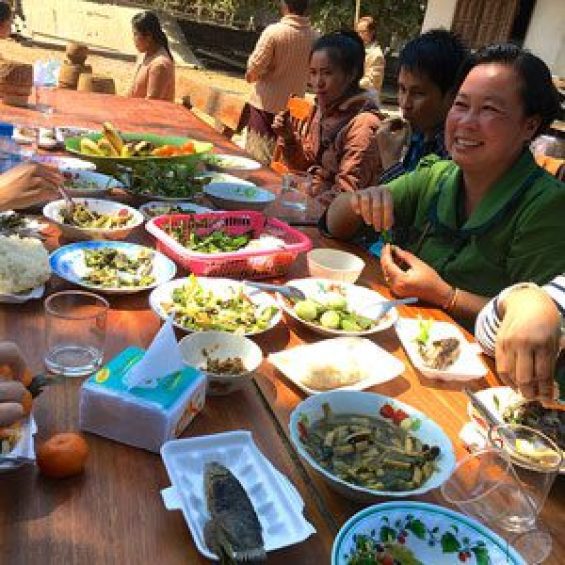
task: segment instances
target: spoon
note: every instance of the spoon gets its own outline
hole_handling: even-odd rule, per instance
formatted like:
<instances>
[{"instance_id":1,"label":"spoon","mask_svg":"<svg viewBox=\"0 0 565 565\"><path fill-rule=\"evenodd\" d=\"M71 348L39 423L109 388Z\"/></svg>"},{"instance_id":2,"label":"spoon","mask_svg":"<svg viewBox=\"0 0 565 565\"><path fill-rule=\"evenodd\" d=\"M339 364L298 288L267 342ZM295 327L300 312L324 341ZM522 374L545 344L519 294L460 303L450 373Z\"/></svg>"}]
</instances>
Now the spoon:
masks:
<instances>
[{"instance_id":1,"label":"spoon","mask_svg":"<svg viewBox=\"0 0 565 565\"><path fill-rule=\"evenodd\" d=\"M364 307L357 310L360 312L365 312L369 309L371 318L377 319L382 317L395 306L416 303L419 299L415 297L406 297L408 298L397 299L381 302Z\"/></svg>"},{"instance_id":2,"label":"spoon","mask_svg":"<svg viewBox=\"0 0 565 565\"><path fill-rule=\"evenodd\" d=\"M75 203L72 199L71 197L63 186L59 186L58 189L59 192L65 201L68 212L71 214L74 212L75 207Z\"/></svg>"},{"instance_id":3,"label":"spoon","mask_svg":"<svg viewBox=\"0 0 565 565\"><path fill-rule=\"evenodd\" d=\"M305 300L306 298L305 294L299 289L293 286L285 285L279 285L246 281L244 281L244 284L262 290L273 292L277 292L286 298L293 301L298 301Z\"/></svg>"}]
</instances>

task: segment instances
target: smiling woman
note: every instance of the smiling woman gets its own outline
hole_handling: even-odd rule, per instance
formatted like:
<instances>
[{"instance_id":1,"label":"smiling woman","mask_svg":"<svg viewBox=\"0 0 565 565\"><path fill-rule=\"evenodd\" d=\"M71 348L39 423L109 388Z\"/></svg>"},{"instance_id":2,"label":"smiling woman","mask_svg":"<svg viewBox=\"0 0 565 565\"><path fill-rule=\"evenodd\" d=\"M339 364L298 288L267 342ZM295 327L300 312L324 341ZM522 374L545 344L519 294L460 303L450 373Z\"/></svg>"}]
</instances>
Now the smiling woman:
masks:
<instances>
[{"instance_id":1,"label":"smiling woman","mask_svg":"<svg viewBox=\"0 0 565 565\"><path fill-rule=\"evenodd\" d=\"M558 98L548 69L542 60L512 44L490 46L476 53L469 61L462 75L458 92L446 121L446 145L453 158L452 162L429 158L422 160L416 171L398 178L387 186L374 187L353 195L338 198L327 212L327 227L335 237L352 238L364 222L379 231L395 226L395 240L409 251L387 246L382 254L381 265L393 291L400 296L416 296L462 317L474 317L486 300L506 286L526 279L543 284L565 269L565 241L563 237L562 220L565 210L565 186L537 166L528 148L529 142L546 128L559 113Z\"/></svg>"}]
</instances>

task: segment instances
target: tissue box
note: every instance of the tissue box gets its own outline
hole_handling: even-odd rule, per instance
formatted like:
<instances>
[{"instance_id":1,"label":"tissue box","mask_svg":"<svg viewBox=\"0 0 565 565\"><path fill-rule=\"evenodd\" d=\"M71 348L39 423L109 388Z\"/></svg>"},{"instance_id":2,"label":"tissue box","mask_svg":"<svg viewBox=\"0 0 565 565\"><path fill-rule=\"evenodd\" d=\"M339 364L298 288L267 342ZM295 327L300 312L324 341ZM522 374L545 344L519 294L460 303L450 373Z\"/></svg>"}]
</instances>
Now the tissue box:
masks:
<instances>
[{"instance_id":1,"label":"tissue box","mask_svg":"<svg viewBox=\"0 0 565 565\"><path fill-rule=\"evenodd\" d=\"M100 435L116 441L152 451L158 452L163 443L180 435L198 412L202 410L205 401L206 381L205 375L196 369L188 367L173 373L159 380L155 388L135 387L129 391L122 379L133 365L141 360L145 350L130 346L83 383L80 393L79 422L82 430Z\"/></svg>"}]
</instances>

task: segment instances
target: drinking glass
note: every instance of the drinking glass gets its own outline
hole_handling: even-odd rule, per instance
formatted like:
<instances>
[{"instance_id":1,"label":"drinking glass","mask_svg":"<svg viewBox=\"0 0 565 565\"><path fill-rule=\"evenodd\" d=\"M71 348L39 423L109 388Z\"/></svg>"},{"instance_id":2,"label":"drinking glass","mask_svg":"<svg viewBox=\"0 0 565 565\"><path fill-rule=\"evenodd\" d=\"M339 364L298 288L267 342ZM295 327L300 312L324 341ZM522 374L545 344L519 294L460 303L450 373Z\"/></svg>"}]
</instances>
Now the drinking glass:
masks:
<instances>
[{"instance_id":1,"label":"drinking glass","mask_svg":"<svg viewBox=\"0 0 565 565\"><path fill-rule=\"evenodd\" d=\"M468 455L458 463L451 477L442 485L441 490L445 499L459 508L462 512L483 522L503 535L530 564L542 563L551 552L551 535L537 518L560 466L562 458L561 452L551 440L536 430L529 429L528 435L539 454L543 453L543 466L530 457L520 456L520 464L512 456L512 452L507 449L512 443L520 450L521 442L516 440L524 437L521 430L508 425L493 428L490 433L495 446Z\"/></svg>"},{"instance_id":2,"label":"drinking glass","mask_svg":"<svg viewBox=\"0 0 565 565\"><path fill-rule=\"evenodd\" d=\"M282 175L282 181L281 204L286 207L305 212L307 211L310 192L312 184L312 178L310 174L305 172L293 172Z\"/></svg>"},{"instance_id":3,"label":"drinking glass","mask_svg":"<svg viewBox=\"0 0 565 565\"><path fill-rule=\"evenodd\" d=\"M105 299L95 294L81 291L63 291L50 296L45 300L46 328L46 351L44 361L47 368L51 372L71 377L82 376L92 373L100 367L103 359L107 320L109 305Z\"/></svg>"}]
</instances>

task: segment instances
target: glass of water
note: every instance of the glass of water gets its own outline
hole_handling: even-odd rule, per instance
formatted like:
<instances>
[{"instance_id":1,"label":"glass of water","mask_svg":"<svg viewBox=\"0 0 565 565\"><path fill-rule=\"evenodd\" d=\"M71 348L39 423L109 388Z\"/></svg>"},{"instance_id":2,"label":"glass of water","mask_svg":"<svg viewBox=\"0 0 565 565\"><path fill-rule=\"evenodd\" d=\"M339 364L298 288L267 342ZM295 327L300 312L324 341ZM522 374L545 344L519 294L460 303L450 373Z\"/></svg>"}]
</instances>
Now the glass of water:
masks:
<instances>
[{"instance_id":1,"label":"glass of water","mask_svg":"<svg viewBox=\"0 0 565 565\"><path fill-rule=\"evenodd\" d=\"M312 185L312 176L306 172L291 172L283 175L282 180L281 205L286 207L305 212L307 211L309 198Z\"/></svg>"},{"instance_id":2,"label":"glass of water","mask_svg":"<svg viewBox=\"0 0 565 565\"><path fill-rule=\"evenodd\" d=\"M562 461L562 454L553 441L535 430L531 430L533 435L528 435L530 441L535 441L538 460L525 455L516 460L508 448L511 442L521 450L528 451L520 441L523 426L498 426L490 431L492 447L470 454L458 463L451 477L442 485L441 490L445 499L466 514L477 519L502 534L519 551L529 564L542 563L551 552L551 535L538 519L539 515Z\"/></svg>"},{"instance_id":3,"label":"glass of water","mask_svg":"<svg viewBox=\"0 0 565 565\"><path fill-rule=\"evenodd\" d=\"M50 372L71 377L88 375L97 370L101 365L103 360L109 304L104 298L92 293L80 291L63 291L50 296L45 300L46 330L46 351L44 361L47 368Z\"/></svg>"}]
</instances>

